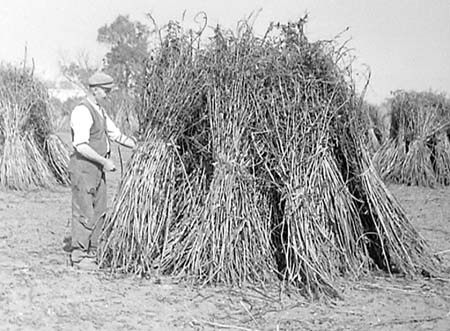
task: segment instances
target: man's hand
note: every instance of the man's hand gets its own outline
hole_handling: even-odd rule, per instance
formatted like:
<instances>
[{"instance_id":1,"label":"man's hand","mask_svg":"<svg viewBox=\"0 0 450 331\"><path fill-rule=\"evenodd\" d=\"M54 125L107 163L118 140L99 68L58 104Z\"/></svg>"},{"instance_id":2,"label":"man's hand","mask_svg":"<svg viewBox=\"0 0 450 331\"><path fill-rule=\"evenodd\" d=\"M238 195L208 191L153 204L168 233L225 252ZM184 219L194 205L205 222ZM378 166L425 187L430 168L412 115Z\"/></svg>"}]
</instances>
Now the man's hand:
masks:
<instances>
[{"instance_id":1,"label":"man's hand","mask_svg":"<svg viewBox=\"0 0 450 331\"><path fill-rule=\"evenodd\" d=\"M116 168L113 162L109 159L105 158L100 155L94 150L86 143L76 146L76 150L83 156L88 159L102 166L105 171L114 171L117 169Z\"/></svg>"},{"instance_id":2,"label":"man's hand","mask_svg":"<svg viewBox=\"0 0 450 331\"><path fill-rule=\"evenodd\" d=\"M103 165L105 171L109 171L112 172L116 171L116 168L113 162L109 159L105 159L105 161Z\"/></svg>"}]
</instances>

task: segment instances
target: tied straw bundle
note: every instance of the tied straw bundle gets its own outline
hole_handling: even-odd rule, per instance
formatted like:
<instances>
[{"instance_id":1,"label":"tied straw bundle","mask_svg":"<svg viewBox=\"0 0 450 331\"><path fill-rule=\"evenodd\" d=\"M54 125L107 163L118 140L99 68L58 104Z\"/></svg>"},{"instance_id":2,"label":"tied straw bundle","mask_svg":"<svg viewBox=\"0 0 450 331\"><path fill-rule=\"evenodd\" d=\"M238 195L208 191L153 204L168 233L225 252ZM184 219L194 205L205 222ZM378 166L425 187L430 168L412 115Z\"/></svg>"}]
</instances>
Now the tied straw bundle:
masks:
<instances>
[{"instance_id":1,"label":"tied straw bundle","mask_svg":"<svg viewBox=\"0 0 450 331\"><path fill-rule=\"evenodd\" d=\"M210 60L208 70L215 74L208 77L207 102L203 111L209 120L204 129L209 132L208 144L203 147L209 157L197 165L209 164L192 175L202 176L193 181L202 189L195 189L191 194L193 202L175 228L174 234L169 237L169 249L164 257L163 271L172 275L194 277L204 283L221 283L241 285L246 282L263 282L274 277L275 266L270 237L271 233L270 222L265 221L270 218L270 207L266 198L259 190L258 180L254 173L253 159L251 155L251 141L249 136L254 118L255 105L252 96L254 86L246 82L252 65L253 55L250 45L233 44L226 48L220 31L216 31L214 47L202 54L204 58ZM184 140L193 141L189 133L185 133ZM209 176L203 175L209 171Z\"/></svg>"},{"instance_id":2,"label":"tied straw bundle","mask_svg":"<svg viewBox=\"0 0 450 331\"><path fill-rule=\"evenodd\" d=\"M450 102L445 96L435 94L431 92L414 92L396 91L390 101L391 107L391 125L389 138L374 155L373 162L383 180L401 184L425 186L450 185L450 153L448 149L450 142Z\"/></svg>"},{"instance_id":3,"label":"tied straw bundle","mask_svg":"<svg viewBox=\"0 0 450 331\"><path fill-rule=\"evenodd\" d=\"M281 280L286 286L299 288L308 296L339 296L333 282L340 276L358 276L377 267L388 272L414 273L436 268L428 247L408 221L403 211L373 170L366 148L365 129L360 110L361 102L354 91L348 67L341 68L344 50L329 42L310 43L303 32L304 19L296 23L271 25L263 39L255 37L250 26L244 22L235 34L216 28L209 43L201 47L191 38L193 34L172 28L170 36L149 62L142 95L143 105L140 116L146 145L168 143L163 159L167 166L148 164L148 150L136 150L116 197L117 204L108 218L102 264L116 270L146 274L157 268L160 273L183 277L203 284L218 283L243 286L247 284ZM152 189L145 185L137 189L135 183L155 182L154 177L161 181ZM147 204L137 207L135 194ZM149 169L146 173L137 171L144 165ZM157 218L150 212L163 210Z\"/></svg>"},{"instance_id":4,"label":"tied straw bundle","mask_svg":"<svg viewBox=\"0 0 450 331\"><path fill-rule=\"evenodd\" d=\"M67 171L68 153L66 147L59 138L53 132L52 121L48 99L48 94L44 86L33 77L32 71L25 68L21 69L10 67L0 67L0 186L5 188L23 190L39 187L53 187L56 183L67 184L69 180Z\"/></svg>"},{"instance_id":5,"label":"tied straw bundle","mask_svg":"<svg viewBox=\"0 0 450 331\"><path fill-rule=\"evenodd\" d=\"M137 114L140 124L144 142L133 154L114 200L114 209L107 217L103 235L105 242L100 251L100 265L109 266L114 269L141 274L159 266L155 261L159 261L167 241L169 230L175 217L173 209L175 197L175 165L177 153L172 146L184 128L187 118L194 114L190 112L199 101L199 92L202 88L201 79L202 72L195 66L192 52L186 52L172 37L177 25L169 25L164 52L154 55L154 60L147 63L144 74L144 79L147 83L142 87L142 108L149 111ZM139 195L139 199L132 198ZM178 193L183 196L183 192Z\"/></svg>"},{"instance_id":6,"label":"tied straw bundle","mask_svg":"<svg viewBox=\"0 0 450 331\"><path fill-rule=\"evenodd\" d=\"M108 234L105 244L106 249L102 250L101 261L107 261L110 266L115 269L120 269L126 272L144 273L152 268L154 259L160 255L164 245L163 239L168 235L167 227L172 217L173 199L174 158L166 143L158 137L154 136L150 143L144 143L135 151L119 188L119 192L114 201L114 209L108 218L105 230ZM134 222L129 222L130 218Z\"/></svg>"}]
</instances>

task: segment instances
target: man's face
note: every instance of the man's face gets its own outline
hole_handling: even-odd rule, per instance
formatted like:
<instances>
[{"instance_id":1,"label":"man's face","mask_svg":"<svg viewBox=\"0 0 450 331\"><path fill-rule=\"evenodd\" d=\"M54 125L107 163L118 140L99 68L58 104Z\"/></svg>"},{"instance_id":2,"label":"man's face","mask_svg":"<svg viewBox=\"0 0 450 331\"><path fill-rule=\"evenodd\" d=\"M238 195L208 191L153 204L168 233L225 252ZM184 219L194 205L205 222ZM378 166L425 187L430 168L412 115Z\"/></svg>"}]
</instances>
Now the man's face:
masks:
<instances>
[{"instance_id":1,"label":"man's face","mask_svg":"<svg viewBox=\"0 0 450 331\"><path fill-rule=\"evenodd\" d=\"M101 87L96 87L94 93L95 91L94 95L96 99L98 102L103 101L107 98L109 93L110 93L111 89L112 88L107 87L103 87L99 86Z\"/></svg>"}]
</instances>

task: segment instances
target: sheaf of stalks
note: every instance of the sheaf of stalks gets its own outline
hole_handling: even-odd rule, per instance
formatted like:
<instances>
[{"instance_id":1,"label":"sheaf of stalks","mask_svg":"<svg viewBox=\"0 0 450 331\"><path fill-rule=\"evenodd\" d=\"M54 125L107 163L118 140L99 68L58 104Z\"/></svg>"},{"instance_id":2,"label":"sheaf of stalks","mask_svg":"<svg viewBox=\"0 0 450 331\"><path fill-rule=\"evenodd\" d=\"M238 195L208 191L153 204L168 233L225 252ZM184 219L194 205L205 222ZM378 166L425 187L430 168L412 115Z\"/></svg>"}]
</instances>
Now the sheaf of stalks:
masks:
<instances>
[{"instance_id":1,"label":"sheaf of stalks","mask_svg":"<svg viewBox=\"0 0 450 331\"><path fill-rule=\"evenodd\" d=\"M154 259L164 253L164 248L172 218L172 207L174 191L174 156L165 140L154 137L151 143L143 143L133 154L113 202L114 207L107 217L103 236L105 241L101 253L100 264L113 269L143 275L158 267Z\"/></svg>"},{"instance_id":2,"label":"sheaf of stalks","mask_svg":"<svg viewBox=\"0 0 450 331\"><path fill-rule=\"evenodd\" d=\"M390 101L391 109L391 120L390 137L374 155L373 162L382 179L391 182L412 185L433 187L437 185L448 185L450 181L450 173L447 165L450 161L450 155L447 148L450 143L449 137L450 127L450 102L447 97L430 92L414 92L396 91Z\"/></svg>"},{"instance_id":3,"label":"sheaf of stalks","mask_svg":"<svg viewBox=\"0 0 450 331\"><path fill-rule=\"evenodd\" d=\"M66 147L60 141L56 141L51 124L48 94L43 84L34 78L32 71L25 68L21 69L5 66L0 66L0 186L7 189L26 190L42 187L52 188L56 183L68 184L67 163L68 159Z\"/></svg>"},{"instance_id":4,"label":"sheaf of stalks","mask_svg":"<svg viewBox=\"0 0 450 331\"><path fill-rule=\"evenodd\" d=\"M160 30L161 45L155 48L142 79L141 103L138 114L144 142L133 155L115 198L114 207L107 219L101 263L113 270L151 275L153 271L202 284L221 284L244 287L248 284L280 284L314 298L340 296L336 281L342 277L360 278L374 269L383 270L388 274L433 272L439 269L428 246L411 225L404 211L388 191L375 170L367 152L368 130L362 117L360 96L356 94L351 76L351 66L345 62L345 47L328 41L310 43L304 33L305 19L289 24L271 24L263 37L254 36L252 27L245 22L240 23L236 32L216 28L206 44L199 41L204 30L186 32L179 23L173 22ZM428 154L418 143L406 144L393 138L374 161L385 177L396 178L408 175L428 182L431 175L425 165ZM424 142L441 128L430 115L421 120L431 124L420 131ZM446 172L443 158L437 158L434 167ZM400 132L406 132L406 126L400 126Z\"/></svg>"}]
</instances>

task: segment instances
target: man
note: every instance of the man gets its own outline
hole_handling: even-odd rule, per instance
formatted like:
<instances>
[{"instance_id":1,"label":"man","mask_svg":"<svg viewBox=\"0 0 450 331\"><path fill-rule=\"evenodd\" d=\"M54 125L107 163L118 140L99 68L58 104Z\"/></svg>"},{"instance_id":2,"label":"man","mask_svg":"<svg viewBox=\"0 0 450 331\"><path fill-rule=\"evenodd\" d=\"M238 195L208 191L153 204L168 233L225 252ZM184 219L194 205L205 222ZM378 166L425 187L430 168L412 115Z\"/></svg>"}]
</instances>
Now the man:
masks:
<instances>
[{"instance_id":1,"label":"man","mask_svg":"<svg viewBox=\"0 0 450 331\"><path fill-rule=\"evenodd\" d=\"M110 158L110 142L114 141L128 148L134 148L137 144L133 138L123 135L104 110L101 105L114 85L113 78L105 73L97 72L88 79L89 91L86 98L72 110L70 122L72 137L72 142L74 150L69 163L69 170L72 192L72 216L70 248L71 254L71 264L84 269L92 269L96 267L96 253L107 207L107 201L105 171L115 171L116 167Z\"/></svg>"}]
</instances>

